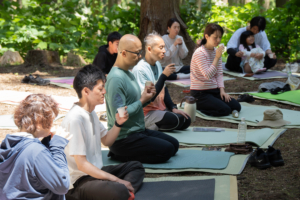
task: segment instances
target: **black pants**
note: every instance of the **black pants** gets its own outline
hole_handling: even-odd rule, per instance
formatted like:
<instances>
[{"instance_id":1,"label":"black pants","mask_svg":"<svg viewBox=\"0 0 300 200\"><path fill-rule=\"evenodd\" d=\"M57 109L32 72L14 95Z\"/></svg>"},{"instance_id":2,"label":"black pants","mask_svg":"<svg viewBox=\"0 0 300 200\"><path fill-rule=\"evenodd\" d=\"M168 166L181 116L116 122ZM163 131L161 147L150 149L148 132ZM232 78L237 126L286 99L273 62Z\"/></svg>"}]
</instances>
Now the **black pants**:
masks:
<instances>
[{"instance_id":1,"label":"black pants","mask_svg":"<svg viewBox=\"0 0 300 200\"><path fill-rule=\"evenodd\" d=\"M177 73L181 73L188 74L190 73L190 66L183 66L179 71L172 74L168 77L167 76L167 80L176 80L177 78Z\"/></svg>"},{"instance_id":2,"label":"black pants","mask_svg":"<svg viewBox=\"0 0 300 200\"><path fill-rule=\"evenodd\" d=\"M159 130L164 131L181 130L183 130L189 127L191 123L191 119L189 116L187 120L183 115L182 115L171 112L166 112L162 120L156 123L156 124L159 128Z\"/></svg>"},{"instance_id":3,"label":"black pants","mask_svg":"<svg viewBox=\"0 0 300 200\"><path fill-rule=\"evenodd\" d=\"M240 57L236 57L236 56L229 55L226 62L225 66L228 70L242 73L243 72L241 66L240 68L241 59ZM264 67L268 69L274 67L277 62L277 59L270 59L268 55L267 54L264 58Z\"/></svg>"},{"instance_id":4,"label":"black pants","mask_svg":"<svg viewBox=\"0 0 300 200\"><path fill-rule=\"evenodd\" d=\"M74 184L74 188L68 191L66 195L66 200L99 200L97 199L106 200L127 200L130 196L128 189L123 184L111 181L97 179L90 176L83 176L77 180ZM145 171L141 163L136 161L132 161L117 165L107 166L103 167L102 170L115 176L119 178L130 182L134 189L134 194L138 191L142 184L144 177Z\"/></svg>"},{"instance_id":5,"label":"black pants","mask_svg":"<svg viewBox=\"0 0 300 200\"><path fill-rule=\"evenodd\" d=\"M109 147L110 151L109 155L113 159L118 160L123 162L132 161L139 161L143 163L150 163L152 164L165 162L175 155L178 150L179 146L179 142L174 138L166 134L156 131L145 129L145 131L131 134L126 138L115 141L113 145Z\"/></svg>"},{"instance_id":6,"label":"black pants","mask_svg":"<svg viewBox=\"0 0 300 200\"><path fill-rule=\"evenodd\" d=\"M212 116L226 116L232 113L233 110L241 111L241 105L235 99L231 98L231 101L227 102L224 101L226 100L222 100L220 94L220 89L218 88L219 89L204 90L200 91L196 90L191 90L191 95L197 99L197 110L198 110L207 115Z\"/></svg>"}]
</instances>

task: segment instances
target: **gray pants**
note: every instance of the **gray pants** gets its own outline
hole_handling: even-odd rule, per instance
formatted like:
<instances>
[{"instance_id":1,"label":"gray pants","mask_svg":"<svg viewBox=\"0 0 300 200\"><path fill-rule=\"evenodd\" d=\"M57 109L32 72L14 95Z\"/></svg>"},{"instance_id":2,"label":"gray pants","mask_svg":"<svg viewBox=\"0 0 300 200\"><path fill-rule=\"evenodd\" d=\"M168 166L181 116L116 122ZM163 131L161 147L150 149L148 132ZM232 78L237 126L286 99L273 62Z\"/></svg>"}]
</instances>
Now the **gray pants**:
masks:
<instances>
[{"instance_id":1,"label":"gray pants","mask_svg":"<svg viewBox=\"0 0 300 200\"><path fill-rule=\"evenodd\" d=\"M66 200L99 200L97 199L106 200L111 200L115 199L122 200L127 200L130 196L128 189L122 184L116 182L104 180L100 180L89 176L83 176L77 180L74 184L74 188L68 191L66 195ZM132 184L135 193L138 191L142 184L144 177L145 171L141 163L137 161L131 161L117 165L106 166L102 168L102 170L115 176L121 179L128 181Z\"/></svg>"}]
</instances>

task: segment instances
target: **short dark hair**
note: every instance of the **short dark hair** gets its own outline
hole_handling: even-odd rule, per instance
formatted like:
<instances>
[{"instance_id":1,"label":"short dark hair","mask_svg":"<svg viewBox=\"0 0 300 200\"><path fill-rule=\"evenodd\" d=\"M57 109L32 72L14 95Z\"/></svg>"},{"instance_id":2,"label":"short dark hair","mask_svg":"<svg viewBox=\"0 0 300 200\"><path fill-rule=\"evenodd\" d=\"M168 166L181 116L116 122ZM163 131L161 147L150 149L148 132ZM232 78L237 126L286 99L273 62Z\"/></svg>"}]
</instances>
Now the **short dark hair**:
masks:
<instances>
[{"instance_id":1,"label":"short dark hair","mask_svg":"<svg viewBox=\"0 0 300 200\"><path fill-rule=\"evenodd\" d=\"M122 35L118 32L115 31L115 32L110 33L107 38L107 43L108 45L110 41L111 42L113 43L113 42L121 39Z\"/></svg>"},{"instance_id":2,"label":"short dark hair","mask_svg":"<svg viewBox=\"0 0 300 200\"><path fill-rule=\"evenodd\" d=\"M250 28L255 27L253 26L257 26L259 30L260 31L264 31L266 26L266 20L265 18L261 16L257 16L257 17L252 18L250 22Z\"/></svg>"},{"instance_id":3,"label":"short dark hair","mask_svg":"<svg viewBox=\"0 0 300 200\"><path fill-rule=\"evenodd\" d=\"M214 34L215 31L220 31L222 36L224 32L224 31L222 27L220 25L213 23L211 23L207 25L204 31L203 38L201 41L200 46L205 45L207 41L205 37L206 33L208 36L212 36L210 35Z\"/></svg>"},{"instance_id":4,"label":"short dark hair","mask_svg":"<svg viewBox=\"0 0 300 200\"><path fill-rule=\"evenodd\" d=\"M91 64L83 67L76 75L73 82L73 87L75 90L77 94L79 99L83 98L82 97L81 91L86 87L90 89L91 90L93 90L94 86L96 85L98 80L102 80L104 83L106 80L106 78L104 74L100 69L95 66Z\"/></svg>"},{"instance_id":5,"label":"short dark hair","mask_svg":"<svg viewBox=\"0 0 300 200\"><path fill-rule=\"evenodd\" d=\"M172 18L168 20L167 25L167 29L165 34L170 34L168 32L168 28L172 28L171 27L173 24L174 23L176 22L180 24L179 20L176 18Z\"/></svg>"},{"instance_id":6,"label":"short dark hair","mask_svg":"<svg viewBox=\"0 0 300 200\"><path fill-rule=\"evenodd\" d=\"M250 31L245 31L241 34L240 39L240 45L241 43L244 47L245 48L249 51L250 51L250 49L246 41L247 38L251 36L254 36L254 33ZM251 48L256 48L255 42L251 45L253 47Z\"/></svg>"}]
</instances>

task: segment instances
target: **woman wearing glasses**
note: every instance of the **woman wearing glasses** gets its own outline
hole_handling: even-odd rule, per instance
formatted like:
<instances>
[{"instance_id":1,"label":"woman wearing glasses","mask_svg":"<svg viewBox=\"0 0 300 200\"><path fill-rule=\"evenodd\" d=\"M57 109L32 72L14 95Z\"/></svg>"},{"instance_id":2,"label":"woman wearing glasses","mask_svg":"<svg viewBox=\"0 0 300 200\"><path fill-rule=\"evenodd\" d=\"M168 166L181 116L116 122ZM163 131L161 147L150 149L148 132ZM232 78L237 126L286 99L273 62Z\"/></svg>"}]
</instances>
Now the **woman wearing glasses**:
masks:
<instances>
[{"instance_id":1,"label":"woman wearing glasses","mask_svg":"<svg viewBox=\"0 0 300 200\"><path fill-rule=\"evenodd\" d=\"M162 66L165 67L171 63L175 63L176 72L168 77L168 80L185 79L189 79L190 77L190 66L183 66L182 59L184 59L188 54L188 50L186 46L182 37L178 35L180 30L180 25L179 21L175 18L170 18L167 24L167 32L168 33L163 36L162 37L165 43L165 50L166 50L164 58L161 62L160 60Z\"/></svg>"}]
</instances>

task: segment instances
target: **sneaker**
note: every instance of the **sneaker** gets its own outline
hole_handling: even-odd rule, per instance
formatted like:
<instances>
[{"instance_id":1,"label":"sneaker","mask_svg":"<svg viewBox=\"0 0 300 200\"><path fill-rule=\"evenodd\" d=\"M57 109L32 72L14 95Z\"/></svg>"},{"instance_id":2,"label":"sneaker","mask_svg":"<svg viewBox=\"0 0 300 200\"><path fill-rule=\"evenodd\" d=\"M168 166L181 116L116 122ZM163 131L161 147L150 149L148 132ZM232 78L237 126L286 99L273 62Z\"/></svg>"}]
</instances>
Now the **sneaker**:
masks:
<instances>
[{"instance_id":1,"label":"sneaker","mask_svg":"<svg viewBox=\"0 0 300 200\"><path fill-rule=\"evenodd\" d=\"M271 167L271 164L270 163L267 155L262 149L258 148L256 152L255 152L250 156L249 161L248 161L250 165L256 167L260 169L265 169Z\"/></svg>"},{"instance_id":2,"label":"sneaker","mask_svg":"<svg viewBox=\"0 0 300 200\"><path fill-rule=\"evenodd\" d=\"M284 165L284 161L281 155L280 149L279 151L277 148L277 150L272 147L273 146L268 146L268 150L266 152L267 155L269 160L270 164L275 167L279 166L283 166Z\"/></svg>"},{"instance_id":3,"label":"sneaker","mask_svg":"<svg viewBox=\"0 0 300 200\"><path fill-rule=\"evenodd\" d=\"M50 83L50 81L49 80L45 80L39 77L39 75L37 75L36 78L30 80L29 83L30 84L35 84L43 86L51 84Z\"/></svg>"},{"instance_id":4,"label":"sneaker","mask_svg":"<svg viewBox=\"0 0 300 200\"><path fill-rule=\"evenodd\" d=\"M250 95L246 93L246 94L239 95L237 99L238 102L246 102L251 103L249 102L253 102L256 100L253 98L254 97Z\"/></svg>"},{"instance_id":5,"label":"sneaker","mask_svg":"<svg viewBox=\"0 0 300 200\"><path fill-rule=\"evenodd\" d=\"M34 77L30 74L29 76L25 76L22 80L21 82L24 83L28 83L32 80L34 80Z\"/></svg>"}]
</instances>

